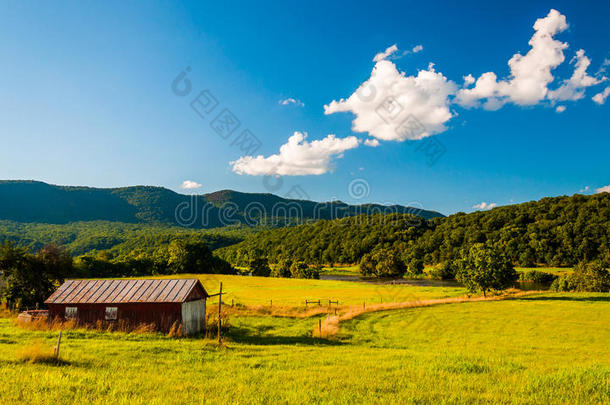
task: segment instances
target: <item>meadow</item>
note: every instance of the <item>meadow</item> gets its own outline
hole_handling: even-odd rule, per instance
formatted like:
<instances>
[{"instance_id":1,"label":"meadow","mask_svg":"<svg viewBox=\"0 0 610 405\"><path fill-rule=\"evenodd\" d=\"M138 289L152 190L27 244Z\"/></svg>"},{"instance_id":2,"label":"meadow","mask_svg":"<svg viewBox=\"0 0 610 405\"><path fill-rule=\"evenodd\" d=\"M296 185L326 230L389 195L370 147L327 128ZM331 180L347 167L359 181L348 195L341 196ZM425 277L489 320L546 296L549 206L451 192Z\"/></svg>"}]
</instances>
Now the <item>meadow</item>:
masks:
<instances>
[{"instance_id":1,"label":"meadow","mask_svg":"<svg viewBox=\"0 0 610 405\"><path fill-rule=\"evenodd\" d=\"M140 403L155 404L178 403L420 403L424 402L445 403L608 403L610 399L610 355L606 347L610 339L609 294L576 294L538 293L519 298L497 301L469 302L367 313L342 323L338 334L331 339L313 337L312 332L322 316L299 318L264 316L232 316L224 345L199 337L178 339L152 333L144 334L82 330L65 330L60 363L31 363L21 357L25 348L38 346L50 351L57 338L57 331L33 331L21 328L5 314L0 320L0 395L3 403ZM356 303L363 297L378 298L378 286L351 282L278 279L205 275L200 278L212 293L219 280L243 302L257 304L260 296L269 294L288 303L299 303L305 296L331 294ZM431 291L426 287L387 286L404 292L389 291L396 296L428 298L461 295L460 289Z\"/></svg>"},{"instance_id":2,"label":"meadow","mask_svg":"<svg viewBox=\"0 0 610 405\"><path fill-rule=\"evenodd\" d=\"M385 302L399 302L423 299L451 297L465 294L465 290L461 287L411 286L391 284L387 282L371 283L328 280L316 280L228 275L208 274L179 274L165 277L170 278L196 278L200 280L208 293L212 294L218 292L221 281L223 285L223 291L228 292L222 302L246 305L271 305L272 300L274 306L305 306L305 300L321 300L323 304L328 305L328 300L339 301L339 305L357 305Z\"/></svg>"}]
</instances>

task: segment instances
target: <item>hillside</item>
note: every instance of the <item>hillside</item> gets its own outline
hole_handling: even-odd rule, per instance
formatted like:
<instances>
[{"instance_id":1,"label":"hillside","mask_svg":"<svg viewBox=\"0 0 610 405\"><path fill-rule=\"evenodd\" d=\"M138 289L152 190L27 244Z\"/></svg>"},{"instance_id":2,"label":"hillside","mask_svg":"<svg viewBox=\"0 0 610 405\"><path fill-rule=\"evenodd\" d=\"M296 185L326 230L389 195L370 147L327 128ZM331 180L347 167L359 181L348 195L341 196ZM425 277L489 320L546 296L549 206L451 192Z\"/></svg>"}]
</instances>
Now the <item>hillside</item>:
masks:
<instances>
[{"instance_id":1,"label":"hillside","mask_svg":"<svg viewBox=\"0 0 610 405\"><path fill-rule=\"evenodd\" d=\"M383 247L396 247L403 257L421 259L428 264L435 264L457 256L460 250L479 242L493 243L516 264L523 266L532 266L536 264L556 266L571 266L582 260L604 260L610 262L610 193L602 193L589 196L578 195L548 198L526 203L495 208L489 211L467 214L461 213L428 221L416 219L407 215L351 217L332 221L321 221L290 228L270 230L252 235L241 243L220 249L216 252L226 260L234 264L243 264L252 256L265 255L272 263L287 257L312 263L357 263L365 253Z\"/></svg>"},{"instance_id":2,"label":"hillside","mask_svg":"<svg viewBox=\"0 0 610 405\"><path fill-rule=\"evenodd\" d=\"M128 223L173 225L192 228L212 228L234 224L280 226L302 222L311 219L331 219L373 212L391 212L412 213L426 219L443 216L437 212L402 206L385 207L380 205L349 205L341 202L321 203L310 201L285 199L272 194L243 193L229 190L194 196L180 194L161 187L141 186L108 189L85 187L57 186L35 181L0 181L0 220L31 223L62 224L81 221L108 221Z\"/></svg>"}]
</instances>

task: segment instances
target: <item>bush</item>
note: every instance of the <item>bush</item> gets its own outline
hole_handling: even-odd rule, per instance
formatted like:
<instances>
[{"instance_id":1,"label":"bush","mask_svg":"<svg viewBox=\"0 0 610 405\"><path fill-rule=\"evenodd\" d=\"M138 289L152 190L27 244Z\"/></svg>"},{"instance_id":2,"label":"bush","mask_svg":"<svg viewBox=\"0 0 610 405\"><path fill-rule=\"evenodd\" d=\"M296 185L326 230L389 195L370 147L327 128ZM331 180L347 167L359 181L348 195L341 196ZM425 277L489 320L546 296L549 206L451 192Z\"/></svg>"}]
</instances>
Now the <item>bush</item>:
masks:
<instances>
[{"instance_id":1,"label":"bush","mask_svg":"<svg viewBox=\"0 0 610 405\"><path fill-rule=\"evenodd\" d=\"M551 288L555 291L568 291L591 292L610 292L610 273L601 262L586 263L582 262L574 267L574 273L560 277L552 284Z\"/></svg>"},{"instance_id":2,"label":"bush","mask_svg":"<svg viewBox=\"0 0 610 405\"><path fill-rule=\"evenodd\" d=\"M555 275L547 272L544 272L535 270L531 270L520 274L519 280L524 281L529 281L540 284L551 284L559 277Z\"/></svg>"}]
</instances>

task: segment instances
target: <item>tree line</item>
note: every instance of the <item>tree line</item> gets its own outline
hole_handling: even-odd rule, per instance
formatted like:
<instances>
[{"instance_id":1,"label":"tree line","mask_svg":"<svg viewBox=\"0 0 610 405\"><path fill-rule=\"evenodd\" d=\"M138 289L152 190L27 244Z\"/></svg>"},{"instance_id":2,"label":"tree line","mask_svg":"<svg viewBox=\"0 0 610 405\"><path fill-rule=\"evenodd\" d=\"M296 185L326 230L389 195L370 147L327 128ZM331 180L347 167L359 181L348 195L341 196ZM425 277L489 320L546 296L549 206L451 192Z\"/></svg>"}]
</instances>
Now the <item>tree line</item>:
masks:
<instances>
[{"instance_id":1,"label":"tree line","mask_svg":"<svg viewBox=\"0 0 610 405\"><path fill-rule=\"evenodd\" d=\"M481 243L492 246L515 265L526 267L540 266L570 267L582 262L600 261L610 264L610 193L601 193L590 196L576 195L569 197L544 198L538 201L496 208L492 210L468 214L458 213L445 218L426 220L406 214L374 215L364 215L329 221L325 220L293 227L264 231L248 236L243 242L216 250L219 256L236 265L246 265L253 252L259 252L272 263L277 263L282 256L312 264L331 264L335 263L354 264L367 261L381 249L392 249L405 265L415 270L422 264L431 265L443 263L459 258L462 250Z\"/></svg>"}]
</instances>

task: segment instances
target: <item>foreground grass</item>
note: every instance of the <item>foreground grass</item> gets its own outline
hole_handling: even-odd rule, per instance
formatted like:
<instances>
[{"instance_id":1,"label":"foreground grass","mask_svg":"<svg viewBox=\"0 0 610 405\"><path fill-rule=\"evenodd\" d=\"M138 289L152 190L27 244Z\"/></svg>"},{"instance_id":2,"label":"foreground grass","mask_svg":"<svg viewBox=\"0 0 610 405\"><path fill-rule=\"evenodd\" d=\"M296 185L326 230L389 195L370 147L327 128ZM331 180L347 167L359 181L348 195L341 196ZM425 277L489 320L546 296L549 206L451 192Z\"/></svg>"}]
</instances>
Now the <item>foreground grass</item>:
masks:
<instances>
[{"instance_id":1,"label":"foreground grass","mask_svg":"<svg viewBox=\"0 0 610 405\"><path fill-rule=\"evenodd\" d=\"M229 303L233 300L235 304L252 305L270 305L273 299L273 306L304 306L306 300L322 300L322 305L328 305L328 300L339 301L339 305L347 305L369 303L409 301L420 299L449 297L465 294L465 289L456 287L430 287L367 283L343 281L256 277L246 276L205 274L183 274L172 276L167 278L198 278L210 294L218 291L220 282L223 282L223 290L229 292L223 300Z\"/></svg>"},{"instance_id":2,"label":"foreground grass","mask_svg":"<svg viewBox=\"0 0 610 405\"><path fill-rule=\"evenodd\" d=\"M339 403L352 402L397 403L608 403L610 399L610 355L607 350L610 334L609 296L600 294L572 295L547 294L506 301L465 303L365 314L343 324L341 338L334 340L311 338L311 331L318 318L298 319L267 317L235 318L227 347L221 348L202 339L172 339L158 335L136 335L87 331L66 331L62 348L63 365L33 364L17 360L16 353L20 347L39 341L50 347L55 343L56 333L28 331L15 327L9 319L0 319L0 397L3 403L255 403Z\"/></svg>"}]
</instances>

